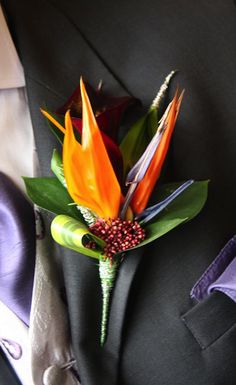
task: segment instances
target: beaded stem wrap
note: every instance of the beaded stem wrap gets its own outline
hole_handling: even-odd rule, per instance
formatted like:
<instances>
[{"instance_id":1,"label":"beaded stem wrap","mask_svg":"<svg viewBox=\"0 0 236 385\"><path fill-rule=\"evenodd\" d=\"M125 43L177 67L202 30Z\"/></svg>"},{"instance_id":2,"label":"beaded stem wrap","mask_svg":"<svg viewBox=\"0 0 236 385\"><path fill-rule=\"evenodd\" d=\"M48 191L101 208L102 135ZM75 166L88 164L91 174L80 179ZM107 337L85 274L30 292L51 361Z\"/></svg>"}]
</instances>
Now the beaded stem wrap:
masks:
<instances>
[{"instance_id":1,"label":"beaded stem wrap","mask_svg":"<svg viewBox=\"0 0 236 385\"><path fill-rule=\"evenodd\" d=\"M108 258L106 259L101 259L99 262L99 274L101 282L103 303L102 310L101 332L100 341L101 346L103 346L105 342L106 338L107 330L108 318L110 302L110 298L112 290L113 289L116 276L118 267L118 262L116 261L112 261Z\"/></svg>"}]
</instances>

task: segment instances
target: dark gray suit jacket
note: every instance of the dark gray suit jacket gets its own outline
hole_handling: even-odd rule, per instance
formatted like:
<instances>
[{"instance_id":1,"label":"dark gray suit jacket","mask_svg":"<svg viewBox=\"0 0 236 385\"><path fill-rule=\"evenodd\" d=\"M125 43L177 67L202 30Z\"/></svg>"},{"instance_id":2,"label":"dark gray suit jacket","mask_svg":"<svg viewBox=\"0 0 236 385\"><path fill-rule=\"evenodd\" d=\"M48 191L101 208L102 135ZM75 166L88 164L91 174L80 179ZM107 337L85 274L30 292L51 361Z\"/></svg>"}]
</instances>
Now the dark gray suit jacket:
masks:
<instances>
[{"instance_id":1,"label":"dark gray suit jacket","mask_svg":"<svg viewBox=\"0 0 236 385\"><path fill-rule=\"evenodd\" d=\"M181 71L174 82L187 89L172 142L163 178L169 181L182 181L190 178L211 180L208 203L201 214L193 221L177 229L139 252L128 253L121 267L113 296L107 343L103 349L99 347L99 330L101 311L101 293L96 264L85 257L69 252L62 251L61 258L65 282L73 345L82 385L234 385L236 381L236 304L223 294L214 294L198 305L190 299L190 289L227 240L235 233L236 193L236 164L235 160L236 138L236 56L235 52L236 32L236 7L232 0L162 0L123 0L115 2L103 0L89 1L77 0L4 0L3 3L13 37L25 70L31 113L40 160L42 175L48 175L51 154L55 143L38 108L46 103L52 111L64 102L79 82L80 75L95 85L102 78L108 88L115 94L130 94L141 99L147 108L167 73L176 68ZM1 384L10 385L10 381L1 370Z\"/></svg>"}]
</instances>

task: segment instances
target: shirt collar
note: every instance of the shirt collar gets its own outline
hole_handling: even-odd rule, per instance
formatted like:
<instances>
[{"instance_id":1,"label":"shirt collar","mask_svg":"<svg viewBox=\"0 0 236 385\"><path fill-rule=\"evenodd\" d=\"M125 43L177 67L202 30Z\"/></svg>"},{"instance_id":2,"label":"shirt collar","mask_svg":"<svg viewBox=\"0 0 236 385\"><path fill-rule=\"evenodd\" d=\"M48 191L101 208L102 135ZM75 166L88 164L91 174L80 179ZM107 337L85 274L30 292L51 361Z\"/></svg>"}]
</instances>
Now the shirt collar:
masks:
<instances>
[{"instance_id":1,"label":"shirt collar","mask_svg":"<svg viewBox=\"0 0 236 385\"><path fill-rule=\"evenodd\" d=\"M17 88L25 86L25 81L23 68L20 61L12 39L9 31L7 25L1 6L0 7L0 89Z\"/></svg>"}]
</instances>

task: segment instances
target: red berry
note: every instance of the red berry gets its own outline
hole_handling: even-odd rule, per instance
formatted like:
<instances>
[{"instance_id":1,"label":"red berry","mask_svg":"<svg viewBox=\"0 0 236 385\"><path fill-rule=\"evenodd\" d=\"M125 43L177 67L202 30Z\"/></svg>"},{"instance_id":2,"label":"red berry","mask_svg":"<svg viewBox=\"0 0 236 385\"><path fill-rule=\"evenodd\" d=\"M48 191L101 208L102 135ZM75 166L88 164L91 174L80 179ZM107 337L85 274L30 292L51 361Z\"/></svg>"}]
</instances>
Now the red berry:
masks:
<instances>
[{"instance_id":1,"label":"red berry","mask_svg":"<svg viewBox=\"0 0 236 385\"><path fill-rule=\"evenodd\" d=\"M106 221L101 219L100 219L94 224L90 226L90 231L95 235L101 238L106 242L106 246L104 250L106 256L112 260L113 256L117 253L127 249L138 245L145 237L145 233L144 229L140 226L138 222L125 221L119 218ZM93 248L95 246L91 244L88 244L87 247Z\"/></svg>"}]
</instances>

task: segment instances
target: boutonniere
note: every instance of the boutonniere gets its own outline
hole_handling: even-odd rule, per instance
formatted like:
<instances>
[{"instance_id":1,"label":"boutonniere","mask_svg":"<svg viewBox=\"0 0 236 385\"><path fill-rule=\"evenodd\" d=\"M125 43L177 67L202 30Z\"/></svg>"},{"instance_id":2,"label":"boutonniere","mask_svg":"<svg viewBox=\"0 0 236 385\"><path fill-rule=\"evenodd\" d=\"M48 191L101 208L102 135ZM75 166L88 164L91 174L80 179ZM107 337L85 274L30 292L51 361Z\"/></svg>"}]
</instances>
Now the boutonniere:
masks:
<instances>
[{"instance_id":1,"label":"boutonniere","mask_svg":"<svg viewBox=\"0 0 236 385\"><path fill-rule=\"evenodd\" d=\"M80 85L66 104L54 113L45 110L41 111L47 118L51 128L62 145L62 154L54 150L51 162L51 168L56 177L24 178L29 197L39 206L56 214L51 225L51 233L54 240L63 246L98 260L103 302L100 344L105 344L110 298L118 270L128 250L144 246L160 237L179 225L191 219L200 212L206 200L208 181L197 181L189 180L184 182L158 186L155 205L147 205L160 174L168 149L184 93L176 91L173 99L166 109L162 117L158 119L159 106L173 73L172 71L165 81L147 113L133 125L118 144L117 140L120 121L124 110L136 101L130 97L117 98L104 96L100 87L95 91L81 79Z\"/></svg>"}]
</instances>

